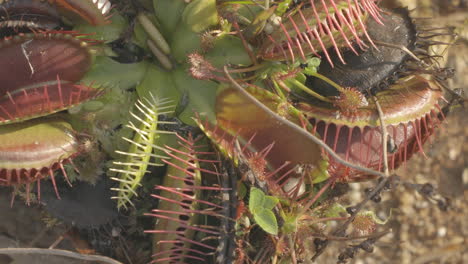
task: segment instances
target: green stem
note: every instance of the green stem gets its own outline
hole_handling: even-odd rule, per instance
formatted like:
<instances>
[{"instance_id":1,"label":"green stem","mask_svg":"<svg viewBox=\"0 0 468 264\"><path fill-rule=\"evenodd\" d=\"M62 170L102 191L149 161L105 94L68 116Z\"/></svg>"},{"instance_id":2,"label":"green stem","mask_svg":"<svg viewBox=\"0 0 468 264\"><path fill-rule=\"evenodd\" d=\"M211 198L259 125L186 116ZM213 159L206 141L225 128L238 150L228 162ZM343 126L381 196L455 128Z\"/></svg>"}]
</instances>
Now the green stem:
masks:
<instances>
[{"instance_id":1,"label":"green stem","mask_svg":"<svg viewBox=\"0 0 468 264\"><path fill-rule=\"evenodd\" d=\"M286 97L283 92L279 86L279 84L275 81L273 81L273 84L276 92L278 96L280 96L283 100L287 98Z\"/></svg>"},{"instance_id":2,"label":"green stem","mask_svg":"<svg viewBox=\"0 0 468 264\"><path fill-rule=\"evenodd\" d=\"M243 73L248 72L255 71L264 67L265 67L265 64L257 64L250 67L235 69L229 69L229 73ZM224 72L220 70L219 72Z\"/></svg>"},{"instance_id":3,"label":"green stem","mask_svg":"<svg viewBox=\"0 0 468 264\"><path fill-rule=\"evenodd\" d=\"M287 81L291 82L297 87L303 91L316 98L320 100L326 102L331 103L333 102L329 99L321 95L310 89L306 86L297 80L296 79L292 79Z\"/></svg>"},{"instance_id":4,"label":"green stem","mask_svg":"<svg viewBox=\"0 0 468 264\"><path fill-rule=\"evenodd\" d=\"M314 73L312 73L308 72L307 74L314 77L318 78L326 82L331 85L339 91L339 92L344 93L345 91L345 89L341 86L325 76L316 72Z\"/></svg>"}]
</instances>

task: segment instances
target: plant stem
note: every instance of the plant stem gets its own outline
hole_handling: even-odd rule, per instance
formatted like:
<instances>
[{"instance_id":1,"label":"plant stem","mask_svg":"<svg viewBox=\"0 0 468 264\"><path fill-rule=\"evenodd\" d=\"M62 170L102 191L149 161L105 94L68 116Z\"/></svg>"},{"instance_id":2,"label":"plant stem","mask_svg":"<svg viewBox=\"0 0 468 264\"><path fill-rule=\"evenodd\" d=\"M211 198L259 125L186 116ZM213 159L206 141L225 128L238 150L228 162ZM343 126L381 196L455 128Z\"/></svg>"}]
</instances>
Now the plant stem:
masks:
<instances>
[{"instance_id":1,"label":"plant stem","mask_svg":"<svg viewBox=\"0 0 468 264\"><path fill-rule=\"evenodd\" d=\"M340 92L342 93L345 92L345 89L341 86L333 81L327 77L323 75L318 73L319 72L314 72L316 73L307 73L307 74L320 79L326 82L331 85L335 88Z\"/></svg>"},{"instance_id":2,"label":"plant stem","mask_svg":"<svg viewBox=\"0 0 468 264\"><path fill-rule=\"evenodd\" d=\"M373 96L373 99L377 109L380 121L380 125L382 134L381 141L382 139L382 147L383 163L384 172L386 176L389 176L388 162L388 158L387 141L388 135L385 123L384 122L384 114L381 107L380 103L378 101L377 97Z\"/></svg>"},{"instance_id":3,"label":"plant stem","mask_svg":"<svg viewBox=\"0 0 468 264\"><path fill-rule=\"evenodd\" d=\"M333 102L329 99L317 93L306 86L297 80L295 79L290 80L294 85L303 91L316 98L320 100L326 102L331 103Z\"/></svg>"}]
</instances>

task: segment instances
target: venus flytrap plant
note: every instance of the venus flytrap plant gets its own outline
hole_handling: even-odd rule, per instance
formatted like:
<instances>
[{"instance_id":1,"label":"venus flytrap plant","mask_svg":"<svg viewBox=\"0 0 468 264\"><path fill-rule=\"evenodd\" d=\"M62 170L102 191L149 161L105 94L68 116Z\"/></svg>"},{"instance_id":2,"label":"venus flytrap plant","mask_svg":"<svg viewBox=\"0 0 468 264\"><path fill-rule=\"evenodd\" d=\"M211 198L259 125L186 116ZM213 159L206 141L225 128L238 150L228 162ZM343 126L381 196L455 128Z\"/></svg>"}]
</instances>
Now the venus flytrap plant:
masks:
<instances>
[{"instance_id":1,"label":"venus flytrap plant","mask_svg":"<svg viewBox=\"0 0 468 264\"><path fill-rule=\"evenodd\" d=\"M268 3L265 12L258 11L258 21L236 13L240 5L256 5L248 1L227 1L222 4L229 7L220 12L222 25L215 26L213 21L213 30L209 36L205 38L205 45L195 52L189 47L181 49L180 43L175 46L175 58L180 61L180 51L189 51L191 76L204 81L213 80L224 83L229 80L230 84L221 87L216 98L215 112L217 120L198 119L199 125L221 151L234 160L239 167L246 165L251 176L242 178L245 183L246 179L251 185L261 188L262 192L279 196L290 191L289 183L296 181L296 187L289 197L293 202L284 205L286 211L295 202L305 207L294 212L285 211L285 218L292 222L310 222L323 220L310 214L326 192L338 181L357 180L359 175L355 170L362 174L383 176L379 166L375 167L367 164L355 164L349 158L349 153L339 156L335 147L340 142L348 142L355 131L334 131L326 125L330 120L316 120L303 116L305 108L298 109L287 104L289 99L295 96L290 94L300 89L312 93L325 105L330 104L334 111L333 122L339 115L352 116L359 109L365 109L368 104L361 90L336 83L316 69L318 65L311 63L310 69L302 70L298 69L299 65L289 64L290 68L279 62L284 60L299 61L311 61L310 55L321 56L332 68L347 62L344 47L357 56L369 49L378 51L377 46L370 35L369 23L377 30L384 20L375 1L365 0L361 1L311 1L306 5L280 11L285 13L277 31L267 32L263 24L268 20ZM215 40L226 32L235 35L245 43L242 33L249 34L248 40L251 47L244 45L251 53L258 55L259 64L249 67L229 65L225 77L219 67L211 62L208 53L216 47ZM324 95L317 93L315 87L307 88L304 73L327 82L336 94ZM310 150L316 154L306 156L315 160L303 160L298 152ZM293 135L285 145L274 133ZM425 121L429 131L435 120L430 115ZM278 95L272 95L261 88L270 89L272 83ZM296 141L313 147L300 146L296 147L290 146ZM242 31L249 22L255 22L247 32ZM286 1L272 1L272 6L288 3ZM425 82L420 79L409 85L420 85ZM276 68L286 68L282 76L280 71L275 72ZM423 144L417 138L412 147ZM305 182L306 196L300 191ZM298 229L291 226L288 232L294 233ZM320 109L310 115L321 115ZM297 151L285 154L288 149L293 149ZM179 34L172 39L179 42ZM267 57L275 53L279 58ZM289 174L301 175L298 179ZM396 95L390 92L388 98ZM293 122L283 122L282 118ZM235 76L235 82L229 75ZM257 118L251 118L253 112ZM273 53L267 50L272 47ZM382 94L382 99L388 94ZM317 132L323 138L317 137ZM351 151L349 145L346 151ZM312 15L304 16L308 12ZM271 74L278 73L278 77Z\"/></svg>"},{"instance_id":2,"label":"venus flytrap plant","mask_svg":"<svg viewBox=\"0 0 468 264\"><path fill-rule=\"evenodd\" d=\"M157 116L171 113L174 108L171 101L163 99L157 99L151 93L149 98L144 98L136 102L135 107L137 113L129 112L133 119L125 126L134 132L134 136L132 139L124 137L122 139L130 144L129 150L123 151L118 150L115 152L123 157L123 161L113 161L114 167L109 171L118 173L118 175L110 178L120 183L118 188L111 188L118 193L113 199L117 199L117 208L127 208L128 204L133 206L131 199L134 196L138 196L136 190L141 184L140 183L143 177L148 171L148 166L164 166L159 160L168 157L152 153L158 150L162 150L163 148L152 143L163 133L172 133L166 131L158 130L158 125L167 124L167 121L159 121Z\"/></svg>"},{"instance_id":3,"label":"venus flytrap plant","mask_svg":"<svg viewBox=\"0 0 468 264\"><path fill-rule=\"evenodd\" d=\"M146 215L157 218L154 230L148 230L144 232L154 234L153 241L153 263L172 263L176 261L181 262L206 261L209 255L216 251L216 243L212 244L209 240L218 240L220 236L229 230L221 231L210 223L209 217L220 218L224 217L219 212L225 208L213 198L213 193L209 201L204 195L208 192L220 192L229 191L229 188L224 188L216 184L206 186L202 181L202 175L223 176L211 168L221 163L217 160L205 159L201 157L212 154L203 150L203 146L189 135L186 139L178 136L179 144L178 148L166 147L166 154L169 158L162 160L169 166L162 185L155 185L156 194L151 195L158 199L158 207Z\"/></svg>"},{"instance_id":4,"label":"venus flytrap plant","mask_svg":"<svg viewBox=\"0 0 468 264\"><path fill-rule=\"evenodd\" d=\"M421 75L420 72L428 72L425 63L433 63L434 58L427 53L432 43L421 37L428 33L410 17L407 10L397 9L391 12L383 14L386 24L382 26L371 20L368 24L368 32L380 47L380 50L370 49L358 56L349 52L345 52L345 58L356 63L340 66L339 74L333 70L333 65L325 61L316 73L305 84L322 95L333 98L332 104L302 103L298 106L314 125L314 131L319 133L325 142L345 159L381 171L387 166L391 171L403 164L416 152L422 152L423 143L429 139L444 118L439 102L442 97L442 85L431 77ZM351 176L357 180L368 177L342 166L332 164L331 168L337 175L341 174L342 179ZM383 133L378 116L378 107L376 101L381 105L382 120L388 133L388 144L383 144L380 138ZM375 72L372 76L365 77L356 73L360 71L364 65L372 65ZM385 163L383 153L385 145L392 145L391 150L388 154L388 161ZM385 34L386 31L393 31L392 35ZM376 94L372 101L369 94ZM417 50L418 55L411 53Z\"/></svg>"},{"instance_id":5,"label":"venus flytrap plant","mask_svg":"<svg viewBox=\"0 0 468 264\"><path fill-rule=\"evenodd\" d=\"M198 120L199 126L214 143L223 154L232 159L236 165L243 169L244 179L264 190L273 190L276 194L297 196L302 185L309 182L309 178L318 175L315 171L322 168L319 158L313 156L314 145L309 148L312 157L301 153L281 153L275 152L275 148L280 148L284 144L294 144L290 141L286 142L281 140L282 131L287 131L286 127L281 127L269 119L268 115L263 116L264 113L259 113L257 108L231 89L227 89L220 93L218 104L218 125L212 125L208 121ZM264 90L249 86L248 90L271 107L279 111L293 120L295 119L293 109L280 105L277 97L268 97ZM295 169L308 163L310 168L304 174ZM251 119L252 115L243 114L244 110L250 113L255 113L255 121ZM316 160L318 165L313 165ZM297 182L292 178L298 178ZM326 180L322 178L318 181Z\"/></svg>"},{"instance_id":6,"label":"venus flytrap plant","mask_svg":"<svg viewBox=\"0 0 468 264\"><path fill-rule=\"evenodd\" d=\"M226 34L214 35L214 48L207 51L203 50L202 36L210 33L210 27L216 28L218 15L216 7L216 1L192 1L189 5L182 1L176 1L170 4L164 1L154 1L155 13L158 17L157 26L160 37L153 37L157 22L148 15L149 19L139 19L135 33L136 37L143 47L147 46L160 49L155 55L163 70L150 66L144 80L152 80L155 84L136 87L140 96L149 92L156 93L179 102L184 97L189 98L188 103L178 115L179 119L187 124L194 124L192 118L194 112L205 114L212 120L214 115L213 108L217 84L209 80L197 80L186 74L189 67L187 55L196 52L203 52L219 64L223 65L231 61L244 64L245 58L242 48L237 48L237 52L229 53L224 52L240 46L236 39ZM165 8L175 14L168 17L166 11L161 12L161 8ZM195 30L190 21L205 21L198 23ZM147 24L142 31L141 21ZM146 45L149 40L155 45ZM162 46L168 46L168 49L160 48ZM154 78L156 74L160 78ZM164 58L158 56L163 54ZM202 8L204 12L199 12ZM153 30L146 29L151 27Z\"/></svg>"},{"instance_id":7,"label":"venus flytrap plant","mask_svg":"<svg viewBox=\"0 0 468 264\"><path fill-rule=\"evenodd\" d=\"M98 4L91 1L69 1L64 5L55 1L0 1L0 49L2 53L0 65L0 80L2 84L0 95L1 154L0 163L0 185L13 185L15 189L21 184L25 184L27 201L29 204L29 191L31 184L37 183L38 193L37 197L40 198L40 180L50 176L57 197L60 198L54 172L60 169L69 183L64 163L71 163L72 158L89 150L86 141L81 139L82 131L71 125L69 116L57 114L55 118L47 116L81 105L102 95L104 86L91 80L85 80L85 76L91 71L95 60L98 41L87 34L61 28L70 22L85 23L95 26L107 24L110 7L110 1L102 1Z\"/></svg>"},{"instance_id":8,"label":"venus flytrap plant","mask_svg":"<svg viewBox=\"0 0 468 264\"><path fill-rule=\"evenodd\" d=\"M149 176L150 166L168 166L162 183L155 186L153 210L148 214L156 220L153 230L145 231L153 234L153 263L298 263L300 259L309 260L315 250L320 251L318 243L314 247L311 237L342 240L373 236L379 222L371 212L347 213L344 207L331 201L330 195L337 183L365 179L369 175L384 177L381 167L395 168L417 151L443 118L437 102L441 95L440 87L420 73L436 73L426 50L431 44L431 36L421 36L406 12L386 10L382 13L376 0L268 0L264 1L208 0L147 0L143 6L133 1L118 6L121 10L131 6L130 17L136 16L135 30L124 35L125 19L115 14L112 25L80 27L88 33L96 32L95 46L121 38L126 43L137 43L148 55L140 55L141 62L125 66L106 57L97 57L86 75L82 81L114 87L96 102L81 104L68 112L85 114L83 120L76 114L73 122L85 128L84 118L91 124L99 146L92 150L116 159L108 174L120 185L114 189L118 207L126 209L133 205L145 175ZM67 129L56 131L49 126L55 123L49 120L33 126L42 138L53 132L57 139L47 141L51 145L59 145L63 159L53 161L52 167L44 167L40 176L35 169L19 170L32 164L27 162L15 162L15 168L0 172L0 185L24 181L29 189L29 181L38 180L57 169L63 170L63 163L69 162L85 143ZM19 93L9 93L0 99L0 124L6 115L24 116L20 112L34 112L31 106L16 108L10 99ZM221 160L193 137L195 123L201 128L215 147L226 158ZM341 237L344 233L327 233L331 222L354 226L353 237ZM34 142L31 138L21 142L10 139L22 134L0 135L0 141L11 141L17 146ZM385 136L379 139L388 127L389 143L393 143L395 153L385 154ZM60 76L45 83L54 87L71 83ZM117 54L108 46L100 45L95 50L100 54ZM408 47L389 41L397 32ZM412 112L415 102L423 108L405 117L397 110ZM406 67L412 68L411 75L396 81ZM136 97L140 98L129 116L127 108ZM87 90L76 86L73 95L85 95ZM106 11L111 7L108 1L98 0ZM2 156L0 150L0 165L5 166L9 157ZM130 208L130 212L137 214L144 208ZM378 119L374 106L382 105ZM108 16L99 16L93 20L107 20ZM2 132L8 130L10 125L1 125ZM178 124L168 123L164 120L176 120ZM84 42L88 36L76 36ZM361 71L361 65L373 70ZM172 131L181 131L177 139ZM0 149L11 147L3 142ZM83 3L70 0L75 6ZM129 146L115 147L123 142ZM175 104L178 110L170 114ZM87 62L89 54L81 59ZM249 213L243 207L248 203Z\"/></svg>"}]
</instances>

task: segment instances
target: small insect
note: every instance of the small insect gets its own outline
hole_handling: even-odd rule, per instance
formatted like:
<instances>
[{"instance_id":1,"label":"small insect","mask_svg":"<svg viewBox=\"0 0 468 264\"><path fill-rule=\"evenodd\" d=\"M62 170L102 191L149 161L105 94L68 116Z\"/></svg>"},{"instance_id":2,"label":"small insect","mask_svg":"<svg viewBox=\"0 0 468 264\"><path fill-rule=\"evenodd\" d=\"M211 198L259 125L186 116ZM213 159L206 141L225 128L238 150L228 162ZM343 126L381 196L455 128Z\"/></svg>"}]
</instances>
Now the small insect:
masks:
<instances>
[{"instance_id":1,"label":"small insect","mask_svg":"<svg viewBox=\"0 0 468 264\"><path fill-rule=\"evenodd\" d=\"M393 154L396 152L397 152L398 148L395 143L395 141L390 135L387 140L387 147L388 153Z\"/></svg>"}]
</instances>

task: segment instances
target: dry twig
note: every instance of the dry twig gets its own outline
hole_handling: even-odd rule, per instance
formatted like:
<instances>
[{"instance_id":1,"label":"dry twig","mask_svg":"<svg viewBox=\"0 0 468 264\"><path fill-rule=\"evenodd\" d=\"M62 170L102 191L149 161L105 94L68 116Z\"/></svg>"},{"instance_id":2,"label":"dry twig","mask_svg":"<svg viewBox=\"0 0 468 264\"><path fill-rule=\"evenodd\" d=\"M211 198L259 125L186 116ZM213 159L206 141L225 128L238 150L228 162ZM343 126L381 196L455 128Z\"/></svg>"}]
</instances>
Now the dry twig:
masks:
<instances>
[{"instance_id":1,"label":"dry twig","mask_svg":"<svg viewBox=\"0 0 468 264\"><path fill-rule=\"evenodd\" d=\"M16 254L25 255L34 254L45 255L60 256L88 261L95 261L100 263L117 264L124 264L120 262L108 257L96 255L87 255L65 250L55 249L33 248L0 248L0 254L13 255L18 255Z\"/></svg>"}]
</instances>

